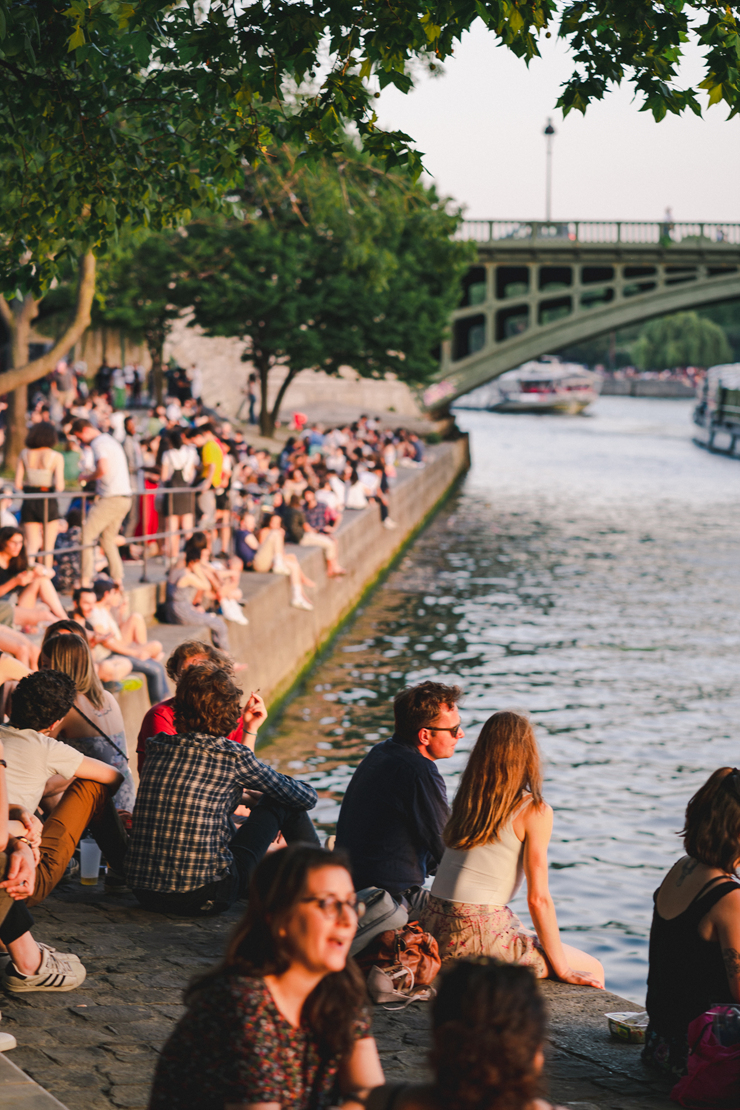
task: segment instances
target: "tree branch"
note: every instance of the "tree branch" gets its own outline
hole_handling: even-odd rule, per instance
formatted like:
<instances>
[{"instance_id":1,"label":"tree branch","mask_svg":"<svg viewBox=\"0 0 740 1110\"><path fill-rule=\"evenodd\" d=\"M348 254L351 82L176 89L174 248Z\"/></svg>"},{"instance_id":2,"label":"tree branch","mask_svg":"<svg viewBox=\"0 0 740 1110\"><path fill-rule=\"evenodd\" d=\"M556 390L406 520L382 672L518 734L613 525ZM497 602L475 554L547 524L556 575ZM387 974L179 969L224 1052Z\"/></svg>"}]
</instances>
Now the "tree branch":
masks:
<instances>
[{"instance_id":1,"label":"tree branch","mask_svg":"<svg viewBox=\"0 0 740 1110\"><path fill-rule=\"evenodd\" d=\"M0 316L9 330L11 330L13 323L12 313L7 301L4 296L0 293Z\"/></svg>"},{"instance_id":2,"label":"tree branch","mask_svg":"<svg viewBox=\"0 0 740 1110\"><path fill-rule=\"evenodd\" d=\"M297 375L298 371L290 368L285 378L279 387L278 391L271 415L273 423L276 423L279 416L280 408L288 387ZM2 376L0 374L0 384L2 380Z\"/></svg>"},{"instance_id":3,"label":"tree branch","mask_svg":"<svg viewBox=\"0 0 740 1110\"><path fill-rule=\"evenodd\" d=\"M10 370L0 375L0 393L10 392L20 386L37 380L53 369L57 361L68 353L70 348L77 342L90 324L92 303L95 289L96 260L92 252L87 252L81 260L74 317L63 334L50 351L39 358L19 367Z\"/></svg>"}]
</instances>

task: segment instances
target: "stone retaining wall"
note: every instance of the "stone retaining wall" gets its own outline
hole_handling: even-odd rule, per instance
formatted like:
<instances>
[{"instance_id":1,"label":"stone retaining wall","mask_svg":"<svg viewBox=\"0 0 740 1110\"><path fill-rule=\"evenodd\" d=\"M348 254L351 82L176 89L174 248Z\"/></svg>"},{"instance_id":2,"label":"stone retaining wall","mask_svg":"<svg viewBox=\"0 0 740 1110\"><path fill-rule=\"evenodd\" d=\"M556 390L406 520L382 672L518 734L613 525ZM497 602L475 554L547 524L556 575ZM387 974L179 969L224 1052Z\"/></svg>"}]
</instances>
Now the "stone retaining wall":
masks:
<instances>
[{"instance_id":1,"label":"stone retaining wall","mask_svg":"<svg viewBox=\"0 0 740 1110\"><path fill-rule=\"evenodd\" d=\"M469 465L469 448L467 435L428 448L425 467L400 470L391 492L391 517L399 526L391 531L382 526L378 507L346 512L338 535L340 562L350 571L345 578L327 579L323 554L319 548L291 548L297 555L306 574L316 583L316 589L306 591L314 605L313 613L291 608L289 579L271 574L244 573L241 581L249 623L247 627L229 623L230 648L237 661L249 664L241 682L245 689L259 689L269 705L280 699L402 548ZM152 566L152 577L158 574L161 581L137 584L133 568L128 572L126 585L131 607L151 619L164 594L163 570ZM150 634L162 639L167 649L198 631L194 628L161 625Z\"/></svg>"}]
</instances>

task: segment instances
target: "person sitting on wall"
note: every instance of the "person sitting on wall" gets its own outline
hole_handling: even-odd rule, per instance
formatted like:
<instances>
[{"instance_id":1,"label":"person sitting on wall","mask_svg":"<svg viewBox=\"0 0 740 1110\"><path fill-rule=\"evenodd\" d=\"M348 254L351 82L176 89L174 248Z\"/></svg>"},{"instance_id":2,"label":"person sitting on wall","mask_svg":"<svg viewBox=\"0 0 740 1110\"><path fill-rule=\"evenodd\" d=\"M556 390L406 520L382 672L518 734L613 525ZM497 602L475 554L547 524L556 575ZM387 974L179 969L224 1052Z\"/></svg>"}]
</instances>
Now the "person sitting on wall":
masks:
<instances>
[{"instance_id":1,"label":"person sitting on wall","mask_svg":"<svg viewBox=\"0 0 740 1110\"><path fill-rule=\"evenodd\" d=\"M178 645L167 660L166 672L176 687L186 668L194 664L213 663L233 676L235 667L232 658L208 642L197 640L185 640ZM174 736L178 733L175 724L175 697L172 696L151 707L145 715L139 732L137 746L137 764L139 775L141 775L146 757L146 745L149 738L161 733ZM226 738L236 743L245 743L254 750L257 730L250 730L249 725L245 720L245 713L251 714L249 703L245 707L236 725Z\"/></svg>"},{"instance_id":2,"label":"person sitting on wall","mask_svg":"<svg viewBox=\"0 0 740 1110\"><path fill-rule=\"evenodd\" d=\"M134 671L142 673L146 678L150 702L156 704L169 694L164 666L160 660L163 654L161 642L154 640L148 642L146 623L140 613L127 614L127 601L119 585L111 579L98 579L93 584L96 600L88 619L101 645L112 653L113 661L117 657L130 660ZM112 610L124 613L120 626Z\"/></svg>"},{"instance_id":3,"label":"person sitting on wall","mask_svg":"<svg viewBox=\"0 0 740 1110\"><path fill-rule=\"evenodd\" d=\"M319 842L306 811L314 807L318 797L311 786L283 775L258 760L250 748L227 739L239 720L241 693L228 670L209 663L188 666L179 679L174 706L176 736L161 733L149 739L134 812L132 839L126 862L127 882L144 909L194 917L221 913L246 894L252 873L281 831L286 841ZM245 790L263 794L235 835L230 820ZM267 715L262 698L253 694L253 707L249 712L250 731L256 732Z\"/></svg>"},{"instance_id":4,"label":"person sitting on wall","mask_svg":"<svg viewBox=\"0 0 740 1110\"><path fill-rule=\"evenodd\" d=\"M46 898L63 876L67 865L85 831L88 827L114 873L120 874L127 845L127 837L113 803L113 797L123 783L123 775L114 767L88 756L47 734L61 724L75 702L77 691L73 678L54 670L43 670L22 678L13 693L9 724L0 728L7 768L6 777L9 802L32 814L40 807L46 810L53 806L43 826L36 872L35 889L27 904L34 905Z\"/></svg>"},{"instance_id":5,"label":"person sitting on wall","mask_svg":"<svg viewBox=\"0 0 740 1110\"><path fill-rule=\"evenodd\" d=\"M422 889L428 875L435 874L445 849L442 834L450 812L444 782L435 761L453 756L457 741L464 736L457 704L461 696L460 688L429 681L403 690L394 698L395 735L373 747L354 772L344 796L337 825L337 846L351 858L356 889L379 886L407 905L412 920L419 916L428 898L428 891Z\"/></svg>"},{"instance_id":6,"label":"person sitting on wall","mask_svg":"<svg viewBox=\"0 0 740 1110\"><path fill-rule=\"evenodd\" d=\"M87 638L99 678L106 688L114 692L120 689L119 683L133 671L133 662L123 655L115 655L109 647L104 646L103 641L106 637L96 633L91 622L92 613L97 603L97 597L93 588L79 587L73 593L73 607L72 616L78 627ZM65 622L56 622L55 628Z\"/></svg>"},{"instance_id":7,"label":"person sitting on wall","mask_svg":"<svg viewBox=\"0 0 740 1110\"><path fill-rule=\"evenodd\" d=\"M650 1017L642 1060L673 1076L680 1076L686 1069L689 1048L687 1034L689 1023L717 1003L740 1003L740 887L737 880L740 863L740 770L723 766L714 772L688 803L682 832L685 855L676 862L653 895L654 907L650 937L646 1008Z\"/></svg>"}]
</instances>

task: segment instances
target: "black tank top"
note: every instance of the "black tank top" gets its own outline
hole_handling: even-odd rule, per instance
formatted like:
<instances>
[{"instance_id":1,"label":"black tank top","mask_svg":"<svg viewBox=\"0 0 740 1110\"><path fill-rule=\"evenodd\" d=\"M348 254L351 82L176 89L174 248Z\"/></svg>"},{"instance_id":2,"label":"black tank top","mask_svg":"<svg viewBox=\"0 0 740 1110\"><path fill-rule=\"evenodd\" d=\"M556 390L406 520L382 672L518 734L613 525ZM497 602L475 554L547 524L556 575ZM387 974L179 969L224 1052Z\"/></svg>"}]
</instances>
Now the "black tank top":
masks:
<instances>
[{"instance_id":1,"label":"black tank top","mask_svg":"<svg viewBox=\"0 0 740 1110\"><path fill-rule=\"evenodd\" d=\"M719 943L704 940L698 933L699 922L723 897L739 888L739 884L731 880L720 882L705 894L708 886L719 881L715 878L703 886L696 897L684 911L670 920L662 918L655 907L650 936L648 985L646 1005L652 1029L663 1037L684 1036L690 1022L717 1002L733 1002ZM654 904L659 893L655 890Z\"/></svg>"}]
</instances>

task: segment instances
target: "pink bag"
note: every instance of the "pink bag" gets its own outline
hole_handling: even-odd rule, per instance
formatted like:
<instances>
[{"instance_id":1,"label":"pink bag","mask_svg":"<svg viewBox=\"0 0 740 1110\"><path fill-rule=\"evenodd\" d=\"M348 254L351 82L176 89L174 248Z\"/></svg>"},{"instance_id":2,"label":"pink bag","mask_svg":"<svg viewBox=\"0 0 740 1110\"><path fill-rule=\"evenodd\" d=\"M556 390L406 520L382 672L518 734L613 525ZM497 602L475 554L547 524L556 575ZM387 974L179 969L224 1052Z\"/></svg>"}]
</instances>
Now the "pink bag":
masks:
<instances>
[{"instance_id":1,"label":"pink bag","mask_svg":"<svg viewBox=\"0 0 740 1110\"><path fill-rule=\"evenodd\" d=\"M718 1041L713 1030L713 1019L716 1014L726 1013L733 1010L733 1006L715 1006L713 1010L704 1013L692 1021L688 1028L689 1055L688 1060L688 1073L680 1079L671 1092L671 1099L684 1107L700 1110L719 1108L735 1110L740 1106L740 1043L725 1046Z\"/></svg>"}]
</instances>

